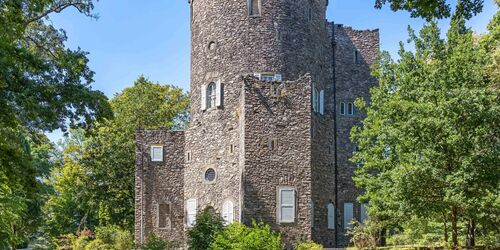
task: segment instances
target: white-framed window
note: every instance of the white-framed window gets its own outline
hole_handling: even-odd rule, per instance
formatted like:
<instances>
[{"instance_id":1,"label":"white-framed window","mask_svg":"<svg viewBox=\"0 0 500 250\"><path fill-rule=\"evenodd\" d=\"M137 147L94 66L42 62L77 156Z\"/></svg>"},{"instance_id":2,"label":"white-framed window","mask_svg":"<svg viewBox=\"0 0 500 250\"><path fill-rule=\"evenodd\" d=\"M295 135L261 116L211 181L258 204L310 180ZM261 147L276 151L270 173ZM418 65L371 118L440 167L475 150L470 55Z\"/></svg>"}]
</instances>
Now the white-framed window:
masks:
<instances>
[{"instance_id":1,"label":"white-framed window","mask_svg":"<svg viewBox=\"0 0 500 250\"><path fill-rule=\"evenodd\" d=\"M280 82L282 81L282 76L281 74L267 73L254 73L254 76L261 81L269 81L269 82L273 81Z\"/></svg>"},{"instance_id":2,"label":"white-framed window","mask_svg":"<svg viewBox=\"0 0 500 250\"><path fill-rule=\"evenodd\" d=\"M209 84L207 88L207 108L212 108L216 107L216 97L217 99L216 90L216 84L213 82Z\"/></svg>"},{"instance_id":3,"label":"white-framed window","mask_svg":"<svg viewBox=\"0 0 500 250\"><path fill-rule=\"evenodd\" d=\"M166 203L161 203L157 205L157 227L160 229L170 229L171 227L171 208L170 204Z\"/></svg>"},{"instance_id":4,"label":"white-framed window","mask_svg":"<svg viewBox=\"0 0 500 250\"><path fill-rule=\"evenodd\" d=\"M327 206L327 221L328 229L335 229L335 206L331 203L330 202Z\"/></svg>"},{"instance_id":5,"label":"white-framed window","mask_svg":"<svg viewBox=\"0 0 500 250\"><path fill-rule=\"evenodd\" d=\"M341 102L340 105L340 113L341 115L345 115L346 113L346 106L344 102Z\"/></svg>"},{"instance_id":6,"label":"white-framed window","mask_svg":"<svg viewBox=\"0 0 500 250\"><path fill-rule=\"evenodd\" d=\"M352 228L352 221L354 217L353 203L344 203L343 217L343 221L344 229L348 229Z\"/></svg>"},{"instance_id":7,"label":"white-framed window","mask_svg":"<svg viewBox=\"0 0 500 250\"><path fill-rule=\"evenodd\" d=\"M360 206L360 219L361 223L367 222L366 221L368 218L367 210L368 204L366 203L362 203Z\"/></svg>"},{"instance_id":8,"label":"white-framed window","mask_svg":"<svg viewBox=\"0 0 500 250\"><path fill-rule=\"evenodd\" d=\"M319 113L322 115L324 115L324 90L320 90L319 95Z\"/></svg>"},{"instance_id":9,"label":"white-framed window","mask_svg":"<svg viewBox=\"0 0 500 250\"><path fill-rule=\"evenodd\" d=\"M201 110L204 111L208 109L214 108L217 107L221 107L223 102L223 84L220 81L216 82L211 82L210 84L206 85L202 85L201 90Z\"/></svg>"},{"instance_id":10,"label":"white-framed window","mask_svg":"<svg viewBox=\"0 0 500 250\"><path fill-rule=\"evenodd\" d=\"M280 187L278 191L278 223L294 223L295 221L296 209L296 192L295 188L289 187Z\"/></svg>"},{"instance_id":11,"label":"white-framed window","mask_svg":"<svg viewBox=\"0 0 500 250\"><path fill-rule=\"evenodd\" d=\"M191 227L195 225L196 221L197 209L197 199L190 199L186 201L186 223L187 227Z\"/></svg>"},{"instance_id":12,"label":"white-framed window","mask_svg":"<svg viewBox=\"0 0 500 250\"><path fill-rule=\"evenodd\" d=\"M350 102L349 102L347 106L347 111L348 115L353 115L354 113L354 104Z\"/></svg>"},{"instance_id":13,"label":"white-framed window","mask_svg":"<svg viewBox=\"0 0 500 250\"><path fill-rule=\"evenodd\" d=\"M319 92L317 88L315 86L313 89L313 99L312 97L313 105L313 111L315 112L319 112Z\"/></svg>"},{"instance_id":14,"label":"white-framed window","mask_svg":"<svg viewBox=\"0 0 500 250\"><path fill-rule=\"evenodd\" d=\"M222 214L222 216L226 225L230 224L234 222L234 205L232 201L228 200L226 200L223 205Z\"/></svg>"},{"instance_id":15,"label":"white-framed window","mask_svg":"<svg viewBox=\"0 0 500 250\"><path fill-rule=\"evenodd\" d=\"M155 145L151 146L151 161L156 162L162 162L163 160L163 146L159 145Z\"/></svg>"},{"instance_id":16,"label":"white-framed window","mask_svg":"<svg viewBox=\"0 0 500 250\"><path fill-rule=\"evenodd\" d=\"M261 0L248 0L248 15L251 16L260 16L261 14Z\"/></svg>"}]
</instances>

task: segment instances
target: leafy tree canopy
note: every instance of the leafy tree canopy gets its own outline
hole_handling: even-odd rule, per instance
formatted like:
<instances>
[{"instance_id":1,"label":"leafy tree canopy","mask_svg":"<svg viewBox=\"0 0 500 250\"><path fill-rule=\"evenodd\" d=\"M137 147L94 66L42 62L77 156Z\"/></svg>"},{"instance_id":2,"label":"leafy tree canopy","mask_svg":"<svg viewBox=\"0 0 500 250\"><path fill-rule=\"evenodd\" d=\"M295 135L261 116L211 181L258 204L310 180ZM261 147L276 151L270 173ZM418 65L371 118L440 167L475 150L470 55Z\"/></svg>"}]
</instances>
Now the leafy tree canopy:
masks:
<instances>
[{"instance_id":1,"label":"leafy tree canopy","mask_svg":"<svg viewBox=\"0 0 500 250\"><path fill-rule=\"evenodd\" d=\"M90 86L94 74L88 67L87 53L80 49L72 50L65 47L64 43L67 39L64 30L58 30L50 23L49 16L54 13L58 13L69 7L73 7L85 15L92 16L93 5L91 0L6 0L0 2L0 124L11 126L17 121L30 129L53 130L59 128L66 130L68 122L72 126L89 126L93 121L110 115L110 109L105 97L101 92L92 90Z\"/></svg>"},{"instance_id":2,"label":"leafy tree canopy","mask_svg":"<svg viewBox=\"0 0 500 250\"><path fill-rule=\"evenodd\" d=\"M355 178L356 184L366 191L364 198L371 201L370 213L381 219L399 225L412 216L428 220L442 221L444 226L450 222L454 246L458 246L459 222L470 221L469 228L474 231L474 223L483 227L484 231L493 230L498 223L500 188L500 140L499 136L500 112L498 83L495 79L497 69L490 67L499 61L493 51L498 51L498 14L490 26L491 33L479 40L471 30L465 27L463 19L453 19L446 39L440 38L440 31L435 22L428 23L418 35L410 29L410 40L415 46L415 52L406 50L402 44L399 53L400 59L395 63L387 53L383 53L374 73L380 84L371 90L371 102L368 108L363 100L358 100L357 104L367 115L361 126L353 128L351 135L360 150L354 154L353 161L359 165Z\"/></svg>"},{"instance_id":3,"label":"leafy tree canopy","mask_svg":"<svg viewBox=\"0 0 500 250\"><path fill-rule=\"evenodd\" d=\"M445 0L376 0L375 7L380 9L381 8L388 3L393 11L404 10L410 12L412 17L421 17L430 20L437 17L438 19L450 17L452 12L451 4ZM466 19L470 19L473 16L481 12L483 8L484 0L458 0L455 13L460 16Z\"/></svg>"}]
</instances>

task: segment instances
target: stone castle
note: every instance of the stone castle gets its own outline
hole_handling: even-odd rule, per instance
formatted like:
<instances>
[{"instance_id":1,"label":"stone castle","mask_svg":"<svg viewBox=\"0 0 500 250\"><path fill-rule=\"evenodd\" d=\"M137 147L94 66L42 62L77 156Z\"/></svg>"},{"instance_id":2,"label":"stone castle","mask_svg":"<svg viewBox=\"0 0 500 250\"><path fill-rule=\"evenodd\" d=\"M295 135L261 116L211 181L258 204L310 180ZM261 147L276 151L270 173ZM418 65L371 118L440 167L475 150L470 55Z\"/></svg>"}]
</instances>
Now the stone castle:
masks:
<instances>
[{"instance_id":1,"label":"stone castle","mask_svg":"<svg viewBox=\"0 0 500 250\"><path fill-rule=\"evenodd\" d=\"M292 244L300 240L312 240L328 247L346 246L349 241L345 234L353 218L363 222L366 218L365 205L355 202L359 192L354 186L352 178L355 166L348 161L356 147L349 140L350 129L364 117L352 105L357 97L369 98L369 88L377 83L370 75L370 65L376 60L379 48L379 30L357 30L325 20L328 0L190 0L191 16L191 61L190 123L187 131L170 131L165 129L139 130L136 135L137 150L135 235L138 243L143 243L151 232L165 239L185 242L185 232L196 223L196 212L209 207L220 213L227 223L238 222L250 224L252 220L263 221L281 233L285 244Z\"/></svg>"}]
</instances>

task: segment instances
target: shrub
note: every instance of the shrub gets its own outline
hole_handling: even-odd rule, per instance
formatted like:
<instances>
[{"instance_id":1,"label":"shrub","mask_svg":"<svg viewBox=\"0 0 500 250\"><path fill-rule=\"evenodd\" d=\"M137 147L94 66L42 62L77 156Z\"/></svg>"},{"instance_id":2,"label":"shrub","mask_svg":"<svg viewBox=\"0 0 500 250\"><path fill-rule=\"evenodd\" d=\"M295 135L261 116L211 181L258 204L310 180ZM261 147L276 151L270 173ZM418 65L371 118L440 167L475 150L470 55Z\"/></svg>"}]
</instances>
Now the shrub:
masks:
<instances>
[{"instance_id":1,"label":"shrub","mask_svg":"<svg viewBox=\"0 0 500 250\"><path fill-rule=\"evenodd\" d=\"M176 247L175 244L172 243L168 241L163 240L158 237L153 233L147 237L146 243L139 249L144 250L168 250L173 249Z\"/></svg>"},{"instance_id":2,"label":"shrub","mask_svg":"<svg viewBox=\"0 0 500 250\"><path fill-rule=\"evenodd\" d=\"M108 225L110 226L100 227L96 229L96 240L98 240L104 244L110 249L121 250L128 250L134 248L133 236L129 231L123 230L118 226L114 225Z\"/></svg>"},{"instance_id":3,"label":"shrub","mask_svg":"<svg viewBox=\"0 0 500 250\"><path fill-rule=\"evenodd\" d=\"M376 230L376 225L369 221L366 221L364 225L356 221L353 221L353 228L349 230L347 234L351 237L351 241L357 249L376 249L376 236L375 238Z\"/></svg>"},{"instance_id":4,"label":"shrub","mask_svg":"<svg viewBox=\"0 0 500 250\"><path fill-rule=\"evenodd\" d=\"M304 242L300 242L296 247L296 250L322 250L324 249L323 246L312 241L308 241Z\"/></svg>"},{"instance_id":5,"label":"shrub","mask_svg":"<svg viewBox=\"0 0 500 250\"><path fill-rule=\"evenodd\" d=\"M221 217L210 208L206 208L197 215L196 219L196 223L188 232L188 244L190 249L197 250L205 250L209 248L214 239L214 235L220 232L224 229L223 221Z\"/></svg>"},{"instance_id":6,"label":"shrub","mask_svg":"<svg viewBox=\"0 0 500 250\"><path fill-rule=\"evenodd\" d=\"M216 250L238 249L253 250L259 250L263 249L270 250L281 250L282 248L280 234L272 232L269 226L262 223L253 222L251 228L238 223L231 224L222 231L219 232L215 235L214 240L211 245L211 249Z\"/></svg>"}]
</instances>

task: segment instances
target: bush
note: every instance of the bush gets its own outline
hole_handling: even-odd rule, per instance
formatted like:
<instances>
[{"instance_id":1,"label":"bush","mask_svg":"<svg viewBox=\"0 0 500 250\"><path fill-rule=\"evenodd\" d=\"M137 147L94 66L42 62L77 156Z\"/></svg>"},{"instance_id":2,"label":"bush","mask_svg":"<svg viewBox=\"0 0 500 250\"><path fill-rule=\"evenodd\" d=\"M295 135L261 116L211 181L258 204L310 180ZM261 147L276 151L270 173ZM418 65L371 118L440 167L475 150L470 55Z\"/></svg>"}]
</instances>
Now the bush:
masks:
<instances>
[{"instance_id":1,"label":"bush","mask_svg":"<svg viewBox=\"0 0 500 250\"><path fill-rule=\"evenodd\" d=\"M171 242L163 240L158 237L153 233L147 237L146 243L139 249L144 250L168 250L173 249L177 246Z\"/></svg>"},{"instance_id":2,"label":"bush","mask_svg":"<svg viewBox=\"0 0 500 250\"><path fill-rule=\"evenodd\" d=\"M351 237L351 241L357 249L376 249L376 232L377 226L372 222L366 221L364 225L354 220L353 224L353 228L349 230L347 234Z\"/></svg>"},{"instance_id":3,"label":"bush","mask_svg":"<svg viewBox=\"0 0 500 250\"><path fill-rule=\"evenodd\" d=\"M280 234L272 232L269 226L262 223L257 224L254 221L251 228L238 223L231 224L222 231L216 234L214 240L210 246L214 250L244 249L247 250L259 250L263 249L270 250L281 250L282 248Z\"/></svg>"},{"instance_id":4,"label":"bush","mask_svg":"<svg viewBox=\"0 0 500 250\"><path fill-rule=\"evenodd\" d=\"M312 241L308 241L304 242L300 242L296 247L296 250L322 250L324 249L323 246Z\"/></svg>"},{"instance_id":5,"label":"bush","mask_svg":"<svg viewBox=\"0 0 500 250\"><path fill-rule=\"evenodd\" d=\"M221 217L210 208L206 208L197 215L196 219L196 223L188 232L188 244L190 249L197 250L204 250L208 249L213 241L216 234L220 232L224 229L223 221Z\"/></svg>"}]
</instances>

